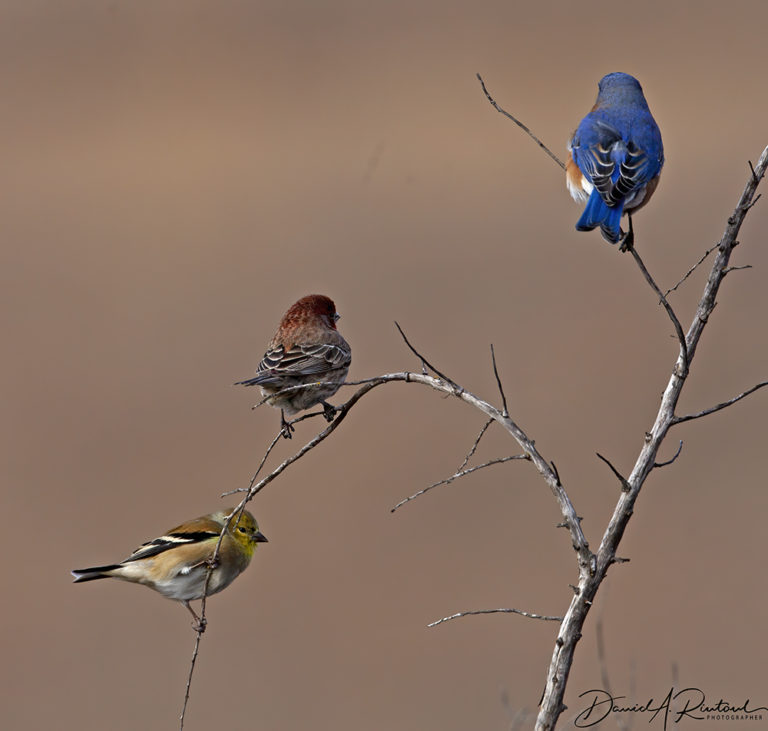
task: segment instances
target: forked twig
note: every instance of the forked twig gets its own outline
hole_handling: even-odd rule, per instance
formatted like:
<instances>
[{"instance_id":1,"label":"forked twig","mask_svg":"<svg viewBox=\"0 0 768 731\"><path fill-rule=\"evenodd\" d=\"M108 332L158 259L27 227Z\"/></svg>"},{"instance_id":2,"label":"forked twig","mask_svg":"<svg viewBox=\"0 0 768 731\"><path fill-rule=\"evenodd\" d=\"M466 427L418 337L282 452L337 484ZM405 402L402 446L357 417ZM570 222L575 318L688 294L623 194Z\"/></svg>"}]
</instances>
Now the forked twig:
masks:
<instances>
[{"instance_id":1,"label":"forked twig","mask_svg":"<svg viewBox=\"0 0 768 731\"><path fill-rule=\"evenodd\" d=\"M456 471L457 473L462 471L466 466L471 458L475 453L483 436L486 432L490 425L494 423L494 419L488 419L480 431L471 448L465 457L463 461Z\"/></svg>"}]
</instances>

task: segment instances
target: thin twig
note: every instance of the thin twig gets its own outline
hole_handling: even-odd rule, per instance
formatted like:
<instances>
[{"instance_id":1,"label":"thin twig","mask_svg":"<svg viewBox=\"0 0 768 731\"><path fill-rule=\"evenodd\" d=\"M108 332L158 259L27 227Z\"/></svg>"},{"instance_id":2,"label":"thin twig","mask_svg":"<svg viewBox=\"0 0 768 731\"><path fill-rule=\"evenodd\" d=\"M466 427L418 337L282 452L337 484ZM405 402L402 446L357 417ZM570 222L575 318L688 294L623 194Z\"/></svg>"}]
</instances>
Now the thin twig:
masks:
<instances>
[{"instance_id":1,"label":"thin twig","mask_svg":"<svg viewBox=\"0 0 768 731\"><path fill-rule=\"evenodd\" d=\"M746 264L748 265L742 265L726 267L723 271L723 274L726 275L731 272L740 270L753 269L752 265Z\"/></svg>"},{"instance_id":2,"label":"thin twig","mask_svg":"<svg viewBox=\"0 0 768 731\"><path fill-rule=\"evenodd\" d=\"M503 408L503 412L502 412L505 417L509 415L506 398L503 388L501 380L498 373L496 361L495 356L495 352L493 344L490 345L491 350L493 369L497 384L502 400Z\"/></svg>"},{"instance_id":3,"label":"thin twig","mask_svg":"<svg viewBox=\"0 0 768 731\"><path fill-rule=\"evenodd\" d=\"M431 628L443 623L466 616L499 613L512 613L534 619L545 621L562 621L563 617L542 615L513 608L498 608L496 609L472 610L459 612L449 616L444 617L428 624L427 627Z\"/></svg>"},{"instance_id":4,"label":"thin twig","mask_svg":"<svg viewBox=\"0 0 768 731\"><path fill-rule=\"evenodd\" d=\"M679 320L676 315L673 309L651 275L649 273L636 249L633 246L630 250L637 264L647 281L658 296L672 322L680 344L683 372L683 374L687 374L689 366L688 348L685 335Z\"/></svg>"},{"instance_id":5,"label":"thin twig","mask_svg":"<svg viewBox=\"0 0 768 731\"><path fill-rule=\"evenodd\" d=\"M197 631L197 633L194 648L187 680L183 705L180 717L180 731L183 731L186 711L190 693L191 683L198 655L201 636L205 628L201 626Z\"/></svg>"},{"instance_id":6,"label":"thin twig","mask_svg":"<svg viewBox=\"0 0 768 731\"><path fill-rule=\"evenodd\" d=\"M699 412L682 416L675 416L672 421L673 425L700 418L716 412L733 404L748 396L754 392L768 385L768 381L764 381L754 386L746 391L731 399Z\"/></svg>"},{"instance_id":7,"label":"thin twig","mask_svg":"<svg viewBox=\"0 0 768 731\"><path fill-rule=\"evenodd\" d=\"M399 324L395 321L395 325L408 348L411 350L414 355L419 358L422 363L423 367L428 367L441 379L459 389L461 388L451 379L438 370L422 355L412 346Z\"/></svg>"},{"instance_id":8,"label":"thin twig","mask_svg":"<svg viewBox=\"0 0 768 731\"><path fill-rule=\"evenodd\" d=\"M599 453L596 452L596 456L608 465L608 466L620 482L624 491L630 490L630 486L627 480L623 476L613 465L609 460Z\"/></svg>"},{"instance_id":9,"label":"thin twig","mask_svg":"<svg viewBox=\"0 0 768 731\"><path fill-rule=\"evenodd\" d=\"M670 465L676 461L680 454L683 446L683 440L680 440L678 448L676 452L672 458L666 461L659 463L654 463L653 468L661 468Z\"/></svg>"},{"instance_id":10,"label":"thin twig","mask_svg":"<svg viewBox=\"0 0 768 731\"><path fill-rule=\"evenodd\" d=\"M475 453L483 436L489 427L494 422L493 418L488 420L481 429L471 448L465 457L460 466L456 469L456 473L461 472L466 466L471 458Z\"/></svg>"},{"instance_id":11,"label":"thin twig","mask_svg":"<svg viewBox=\"0 0 768 731\"><path fill-rule=\"evenodd\" d=\"M664 294L665 298L672 292L677 290L689 277L720 244L716 244L705 251L705 252L702 256L686 273L673 287L667 290Z\"/></svg>"},{"instance_id":12,"label":"thin twig","mask_svg":"<svg viewBox=\"0 0 768 731\"><path fill-rule=\"evenodd\" d=\"M528 455L522 454L493 459L483 464L472 467L458 472L447 478L434 483L402 500L391 509L393 513L402 506L441 485L447 485L451 483L455 480L469 474L492 465L499 464L514 460L524 460L529 459Z\"/></svg>"},{"instance_id":13,"label":"thin twig","mask_svg":"<svg viewBox=\"0 0 768 731\"><path fill-rule=\"evenodd\" d=\"M480 74L478 72L476 75L481 84L483 92L490 103L497 111L512 121L531 137L564 171L566 165L525 125L498 105L488 91Z\"/></svg>"},{"instance_id":14,"label":"thin twig","mask_svg":"<svg viewBox=\"0 0 768 731\"><path fill-rule=\"evenodd\" d=\"M249 487L253 485L256 479L264 465L269 455L276 445L281 440L283 433L281 428L270 444L250 481ZM221 494L220 497L224 497L238 492L238 490L231 490ZM318 412L318 416L323 412Z\"/></svg>"},{"instance_id":15,"label":"thin twig","mask_svg":"<svg viewBox=\"0 0 768 731\"><path fill-rule=\"evenodd\" d=\"M761 198L762 197L762 193L760 193L753 199L751 203L749 203L746 210L749 210L754 207Z\"/></svg>"}]
</instances>

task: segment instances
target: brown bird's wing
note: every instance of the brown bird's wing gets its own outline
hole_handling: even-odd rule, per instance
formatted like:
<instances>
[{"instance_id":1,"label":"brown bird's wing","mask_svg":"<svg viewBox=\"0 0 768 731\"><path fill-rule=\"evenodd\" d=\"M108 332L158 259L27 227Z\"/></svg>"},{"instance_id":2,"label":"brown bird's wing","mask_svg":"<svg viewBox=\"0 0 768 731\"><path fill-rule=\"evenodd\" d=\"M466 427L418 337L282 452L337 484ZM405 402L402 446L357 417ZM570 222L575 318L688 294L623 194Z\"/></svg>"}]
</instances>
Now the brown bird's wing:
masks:
<instances>
[{"instance_id":1,"label":"brown bird's wing","mask_svg":"<svg viewBox=\"0 0 768 731\"><path fill-rule=\"evenodd\" d=\"M196 520L193 528L189 523L182 524L170 530L165 534L141 545L126 559L121 563L126 563L144 559L158 555L170 549L184 545L188 545L216 538L221 534L222 526L212 519Z\"/></svg>"},{"instance_id":2,"label":"brown bird's wing","mask_svg":"<svg viewBox=\"0 0 768 731\"><path fill-rule=\"evenodd\" d=\"M304 376L321 374L336 369L348 366L351 361L351 353L347 344L327 344L295 345L287 351L283 345L268 350L258 367L259 372L252 382L262 384L278 383L284 376Z\"/></svg>"}]
</instances>

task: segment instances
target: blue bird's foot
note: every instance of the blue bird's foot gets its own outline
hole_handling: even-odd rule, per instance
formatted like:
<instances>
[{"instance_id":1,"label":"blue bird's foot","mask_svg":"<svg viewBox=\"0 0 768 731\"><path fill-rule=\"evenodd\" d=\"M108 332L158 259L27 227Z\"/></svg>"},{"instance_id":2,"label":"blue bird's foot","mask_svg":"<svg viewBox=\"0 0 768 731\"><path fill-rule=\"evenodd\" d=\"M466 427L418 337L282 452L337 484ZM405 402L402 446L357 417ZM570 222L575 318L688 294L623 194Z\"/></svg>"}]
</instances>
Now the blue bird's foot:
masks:
<instances>
[{"instance_id":1,"label":"blue bird's foot","mask_svg":"<svg viewBox=\"0 0 768 731\"><path fill-rule=\"evenodd\" d=\"M623 252L627 252L633 249L634 243L634 235L632 219L631 215L628 215L629 221L629 227L627 232L622 234L620 241L619 251Z\"/></svg>"}]
</instances>

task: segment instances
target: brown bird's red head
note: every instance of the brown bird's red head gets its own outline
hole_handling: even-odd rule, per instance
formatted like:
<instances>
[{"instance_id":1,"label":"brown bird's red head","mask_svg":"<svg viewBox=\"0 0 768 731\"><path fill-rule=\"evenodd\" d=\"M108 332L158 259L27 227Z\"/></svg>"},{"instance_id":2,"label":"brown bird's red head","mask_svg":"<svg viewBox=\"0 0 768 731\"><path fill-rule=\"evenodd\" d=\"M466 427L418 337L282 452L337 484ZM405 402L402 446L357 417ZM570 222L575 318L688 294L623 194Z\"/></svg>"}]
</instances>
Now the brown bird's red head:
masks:
<instances>
[{"instance_id":1,"label":"brown bird's red head","mask_svg":"<svg viewBox=\"0 0 768 731\"><path fill-rule=\"evenodd\" d=\"M328 296L313 294L300 299L290 307L283 317L280 324L280 330L284 332L291 332L311 322L315 321L319 318L327 326L335 330L336 322L339 318L334 302Z\"/></svg>"}]
</instances>

